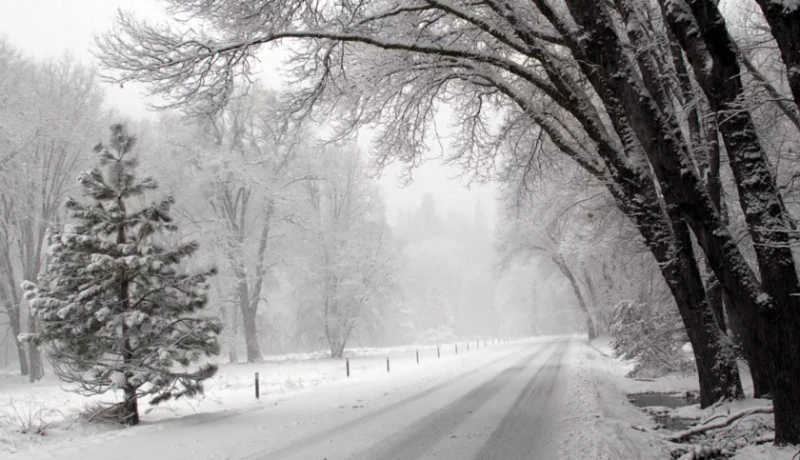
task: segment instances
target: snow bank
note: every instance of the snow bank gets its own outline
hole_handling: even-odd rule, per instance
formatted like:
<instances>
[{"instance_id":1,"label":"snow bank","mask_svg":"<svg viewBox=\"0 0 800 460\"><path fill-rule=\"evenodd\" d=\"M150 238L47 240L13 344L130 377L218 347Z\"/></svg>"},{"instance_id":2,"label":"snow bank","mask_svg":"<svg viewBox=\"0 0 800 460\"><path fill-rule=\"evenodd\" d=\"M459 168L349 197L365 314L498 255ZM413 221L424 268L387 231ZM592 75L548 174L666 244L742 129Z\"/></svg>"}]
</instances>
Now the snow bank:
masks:
<instances>
[{"instance_id":1,"label":"snow bank","mask_svg":"<svg viewBox=\"0 0 800 460\"><path fill-rule=\"evenodd\" d=\"M591 347L572 347L566 360L565 367L569 373L569 385L564 412L565 426L560 430L562 434L559 444L559 458L584 458L596 460L637 459L644 460L669 458L669 452L664 441L649 431L653 428L653 422L644 414L629 403L625 395L623 382L627 367L623 364L599 351L596 343Z\"/></svg>"}]
</instances>

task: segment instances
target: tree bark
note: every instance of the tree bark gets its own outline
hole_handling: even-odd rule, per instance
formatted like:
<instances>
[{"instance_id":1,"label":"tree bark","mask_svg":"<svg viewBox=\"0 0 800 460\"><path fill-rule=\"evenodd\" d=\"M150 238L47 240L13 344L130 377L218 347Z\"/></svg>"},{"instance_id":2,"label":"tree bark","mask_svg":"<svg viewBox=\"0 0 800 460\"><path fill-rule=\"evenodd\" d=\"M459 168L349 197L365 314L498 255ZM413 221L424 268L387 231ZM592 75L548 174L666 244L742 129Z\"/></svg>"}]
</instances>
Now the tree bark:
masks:
<instances>
[{"instance_id":1,"label":"tree bark","mask_svg":"<svg viewBox=\"0 0 800 460\"><path fill-rule=\"evenodd\" d=\"M719 328L709 305L696 258L692 251L691 238L687 224L676 217L673 210L672 228L655 227L652 222L641 222L639 227L657 261L661 267L661 271L676 302L693 349L700 387L700 403L703 408L707 407L722 399L739 399L743 393L738 369L727 339ZM664 235L670 233L674 236L671 242L665 240Z\"/></svg>"},{"instance_id":2,"label":"tree bark","mask_svg":"<svg viewBox=\"0 0 800 460\"><path fill-rule=\"evenodd\" d=\"M787 215L749 113L738 108L736 100L743 92L736 50L721 14L712 1L696 0L687 3L672 1L666 11L669 25L681 43L712 108L724 122L717 125L724 140L745 216L755 249L764 293L742 308L733 308L730 315L741 315L741 323L747 326L742 340L757 374L768 376L775 409L776 443L800 443L800 336L800 300L796 296L800 286L787 232L793 225L791 217ZM736 293L728 292L733 299L740 300Z\"/></svg>"},{"instance_id":3,"label":"tree bark","mask_svg":"<svg viewBox=\"0 0 800 460\"><path fill-rule=\"evenodd\" d=\"M787 69L787 78L796 104L800 109L800 5L792 5L786 2L775 0L756 0L762 10L780 50L782 58ZM709 5L703 5L706 9Z\"/></svg>"},{"instance_id":4,"label":"tree bark","mask_svg":"<svg viewBox=\"0 0 800 460\"><path fill-rule=\"evenodd\" d=\"M12 307L7 310L10 320L10 324L14 338L14 342L17 348L20 370L21 375L25 376L29 375L30 372L28 359L24 343L20 342L19 338L18 338L21 333L21 327L19 315L16 311L11 309Z\"/></svg>"},{"instance_id":5,"label":"tree bark","mask_svg":"<svg viewBox=\"0 0 800 460\"><path fill-rule=\"evenodd\" d=\"M705 136L701 136L705 139L705 148L707 160L707 169L704 174L706 178L706 186L712 201L720 214L724 224L728 224L727 212L722 199L722 183L720 177L721 158L717 126L713 119L708 118L703 125L705 129ZM708 291L709 302L714 313L720 328L724 333L727 329L725 321L723 289L710 264L706 261Z\"/></svg>"},{"instance_id":6,"label":"tree bark","mask_svg":"<svg viewBox=\"0 0 800 460\"><path fill-rule=\"evenodd\" d=\"M749 371L753 385L753 398L763 398L769 396L769 387L768 376L764 374L762 367L758 365L748 348L744 346L743 339L746 332L746 326L740 323L740 318L736 315L728 314L729 335L734 343L740 348L741 352L748 364ZM733 308L730 304L734 301L723 291L723 300L729 312Z\"/></svg>"},{"instance_id":7,"label":"tree bark","mask_svg":"<svg viewBox=\"0 0 800 460\"><path fill-rule=\"evenodd\" d=\"M37 381L43 377L44 373L44 368L40 348L33 344L29 344L28 350L29 360L29 382L32 383ZM36 329L30 329L29 332L34 333Z\"/></svg>"},{"instance_id":8,"label":"tree bark","mask_svg":"<svg viewBox=\"0 0 800 460\"><path fill-rule=\"evenodd\" d=\"M260 362L263 358L261 355L258 339L257 324L257 309L242 305L242 309L241 309L246 346L246 354L247 362L250 363Z\"/></svg>"},{"instance_id":9,"label":"tree bark","mask_svg":"<svg viewBox=\"0 0 800 460\"><path fill-rule=\"evenodd\" d=\"M33 383L42 378L44 374L44 368L41 351L39 347L32 343L28 343L29 371L29 382ZM29 309L28 318L28 333L37 333L37 320L34 314Z\"/></svg>"},{"instance_id":10,"label":"tree bark","mask_svg":"<svg viewBox=\"0 0 800 460\"><path fill-rule=\"evenodd\" d=\"M707 282L707 294L709 305L713 313L719 327L722 332L727 332L727 328L725 320L724 304L721 285L714 274L712 268L706 262Z\"/></svg>"},{"instance_id":11,"label":"tree bark","mask_svg":"<svg viewBox=\"0 0 800 460\"><path fill-rule=\"evenodd\" d=\"M24 342L19 341L19 336L22 332L21 314L18 299L18 294L16 290L16 282L14 278L13 266L9 257L8 250L8 243L2 246L3 254L3 261L7 273L5 273L8 284L8 290L1 280L0 283L0 300L4 305L6 315L7 314L17 350L21 375L25 376L30 374L29 364ZM3 237L8 238L7 234ZM7 243L7 241L2 242Z\"/></svg>"},{"instance_id":12,"label":"tree bark","mask_svg":"<svg viewBox=\"0 0 800 460\"><path fill-rule=\"evenodd\" d=\"M722 398L738 399L742 397L743 391L737 365L728 340L720 326L710 304L696 305L684 314L688 334L693 347L701 388L719 384L727 385L727 389L721 392L701 391L701 407L708 407ZM674 225L679 246L677 262L684 276L682 280L675 279L677 291L686 291L683 295L688 295L696 299L702 298L704 288L700 271L693 251L689 228L683 221ZM695 349L695 344L699 344L701 349Z\"/></svg>"},{"instance_id":13,"label":"tree bark","mask_svg":"<svg viewBox=\"0 0 800 460\"><path fill-rule=\"evenodd\" d=\"M136 389L128 385L125 390L124 400L122 404L122 423L126 425L132 426L139 425L140 419L138 412L138 398L136 394Z\"/></svg>"},{"instance_id":14,"label":"tree bark","mask_svg":"<svg viewBox=\"0 0 800 460\"><path fill-rule=\"evenodd\" d=\"M333 341L330 343L331 353L331 357L334 358L339 359L343 357L344 347L344 343L337 341Z\"/></svg>"}]
</instances>

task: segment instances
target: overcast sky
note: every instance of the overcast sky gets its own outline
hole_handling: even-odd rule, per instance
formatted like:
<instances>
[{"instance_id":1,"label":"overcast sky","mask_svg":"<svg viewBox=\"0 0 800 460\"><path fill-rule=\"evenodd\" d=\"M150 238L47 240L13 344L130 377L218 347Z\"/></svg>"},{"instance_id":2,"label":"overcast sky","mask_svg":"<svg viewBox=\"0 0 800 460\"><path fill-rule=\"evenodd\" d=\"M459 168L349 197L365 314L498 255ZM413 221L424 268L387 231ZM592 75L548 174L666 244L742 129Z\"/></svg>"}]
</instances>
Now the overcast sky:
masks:
<instances>
[{"instance_id":1,"label":"overcast sky","mask_svg":"<svg viewBox=\"0 0 800 460\"><path fill-rule=\"evenodd\" d=\"M136 12L139 16L158 19L162 10L157 0L0 0L0 35L5 35L10 42L28 54L41 58L56 58L66 52L70 52L83 61L92 62L94 58L89 51L93 36L111 28L111 19L118 7ZM386 197L390 223L394 221L400 206L412 208L418 205L424 193L430 192L434 195L437 207L443 214L453 208L473 217L476 200L480 199L485 214L493 223L496 207L494 200L494 187L487 186L468 189L455 178L458 171L439 166L437 162L429 162L414 174L415 181L412 185L401 188L397 186L396 175L400 168L391 168L380 178ZM108 105L126 115L136 118L149 116L139 88L134 85L126 85L123 90L117 86L108 85L106 91ZM279 85L273 72L267 70L265 78L269 80L270 86Z\"/></svg>"}]
</instances>

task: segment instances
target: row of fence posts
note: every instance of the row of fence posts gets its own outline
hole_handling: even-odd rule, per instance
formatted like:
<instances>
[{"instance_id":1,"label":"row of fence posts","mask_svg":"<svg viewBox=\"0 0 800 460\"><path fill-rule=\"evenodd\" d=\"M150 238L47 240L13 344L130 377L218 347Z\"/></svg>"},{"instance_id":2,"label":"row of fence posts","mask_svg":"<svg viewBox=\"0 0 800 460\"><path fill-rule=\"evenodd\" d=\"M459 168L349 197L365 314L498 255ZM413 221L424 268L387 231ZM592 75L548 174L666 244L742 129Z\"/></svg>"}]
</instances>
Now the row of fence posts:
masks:
<instances>
[{"instance_id":1,"label":"row of fence posts","mask_svg":"<svg viewBox=\"0 0 800 460\"><path fill-rule=\"evenodd\" d=\"M492 345L506 343L515 340L517 338L492 338ZM255 395L256 399L260 399L259 377L259 373L255 372ZM345 358L346 375L349 379L350 375L350 364L349 357ZM390 371L390 360L387 355L386 362L386 368L388 374ZM419 349L415 349L416 359L416 363L419 364ZM436 348L437 352L437 358L441 358L440 346L438 344ZM454 345L455 349L455 354L458 354L458 345L457 341ZM466 341L466 350L469 351L470 347L470 341ZM480 348L480 338L476 342L476 348ZM487 339L483 339L485 348L487 345Z\"/></svg>"}]
</instances>

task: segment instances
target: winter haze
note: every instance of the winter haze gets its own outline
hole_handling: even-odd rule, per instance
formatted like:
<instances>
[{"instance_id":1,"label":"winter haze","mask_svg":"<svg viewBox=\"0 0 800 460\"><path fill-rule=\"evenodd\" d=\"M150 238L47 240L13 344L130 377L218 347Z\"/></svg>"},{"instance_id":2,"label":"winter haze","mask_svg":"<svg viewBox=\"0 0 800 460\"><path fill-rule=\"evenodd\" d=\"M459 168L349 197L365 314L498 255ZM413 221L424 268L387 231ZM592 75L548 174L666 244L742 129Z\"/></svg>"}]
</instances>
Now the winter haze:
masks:
<instances>
[{"instance_id":1,"label":"winter haze","mask_svg":"<svg viewBox=\"0 0 800 460\"><path fill-rule=\"evenodd\" d=\"M800 442L800 288L796 256L800 157L800 2L787 0L377 0L318 2L302 0L0 0L0 458L111 459L495 459L794 459Z\"/></svg>"}]
</instances>

